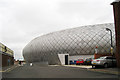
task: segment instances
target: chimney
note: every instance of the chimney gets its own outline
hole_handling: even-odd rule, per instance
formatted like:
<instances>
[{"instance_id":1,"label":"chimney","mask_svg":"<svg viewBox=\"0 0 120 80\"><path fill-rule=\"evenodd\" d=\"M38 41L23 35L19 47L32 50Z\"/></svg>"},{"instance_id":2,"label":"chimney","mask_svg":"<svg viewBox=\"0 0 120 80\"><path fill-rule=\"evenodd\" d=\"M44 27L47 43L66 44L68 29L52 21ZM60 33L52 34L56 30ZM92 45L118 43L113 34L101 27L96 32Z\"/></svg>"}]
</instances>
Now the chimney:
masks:
<instances>
[{"instance_id":1,"label":"chimney","mask_svg":"<svg viewBox=\"0 0 120 80\"><path fill-rule=\"evenodd\" d=\"M120 0L117 0L112 3L110 4L113 5L114 17L115 28L116 38L116 51L115 55L117 60L117 67L120 68Z\"/></svg>"}]
</instances>

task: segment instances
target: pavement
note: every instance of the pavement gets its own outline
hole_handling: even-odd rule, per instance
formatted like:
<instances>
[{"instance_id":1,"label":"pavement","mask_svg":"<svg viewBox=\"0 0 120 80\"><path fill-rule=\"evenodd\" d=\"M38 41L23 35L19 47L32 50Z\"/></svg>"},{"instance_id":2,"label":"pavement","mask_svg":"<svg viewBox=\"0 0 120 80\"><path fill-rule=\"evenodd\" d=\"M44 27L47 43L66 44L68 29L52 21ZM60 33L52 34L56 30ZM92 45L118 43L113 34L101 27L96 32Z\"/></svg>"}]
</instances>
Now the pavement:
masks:
<instances>
[{"instance_id":1,"label":"pavement","mask_svg":"<svg viewBox=\"0 0 120 80\"><path fill-rule=\"evenodd\" d=\"M117 67L111 68L92 68L92 66L90 65L65 65L63 66L70 67L75 67L87 69L87 70L97 72L103 73L114 74L120 76L120 69L116 68Z\"/></svg>"},{"instance_id":2,"label":"pavement","mask_svg":"<svg viewBox=\"0 0 120 80\"><path fill-rule=\"evenodd\" d=\"M71 67L76 67L88 69L92 68L92 66L88 65L64 65L62 66Z\"/></svg>"}]
</instances>

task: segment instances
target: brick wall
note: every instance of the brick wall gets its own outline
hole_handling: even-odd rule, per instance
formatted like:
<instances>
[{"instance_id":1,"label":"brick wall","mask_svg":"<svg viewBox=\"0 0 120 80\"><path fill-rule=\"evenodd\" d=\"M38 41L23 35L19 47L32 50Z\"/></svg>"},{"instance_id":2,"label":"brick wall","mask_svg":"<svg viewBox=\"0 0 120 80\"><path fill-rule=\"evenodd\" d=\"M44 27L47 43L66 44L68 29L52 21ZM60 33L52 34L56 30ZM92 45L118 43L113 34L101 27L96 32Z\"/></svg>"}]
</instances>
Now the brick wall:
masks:
<instances>
[{"instance_id":1,"label":"brick wall","mask_svg":"<svg viewBox=\"0 0 120 80\"><path fill-rule=\"evenodd\" d=\"M117 61L117 65L119 69L120 67L120 1L118 2L114 2L112 3L114 12L114 18L115 26L116 40L116 54L115 54Z\"/></svg>"},{"instance_id":2,"label":"brick wall","mask_svg":"<svg viewBox=\"0 0 120 80\"><path fill-rule=\"evenodd\" d=\"M106 53L108 54L94 54L94 58L96 59L103 56L111 56L113 55Z\"/></svg>"},{"instance_id":3,"label":"brick wall","mask_svg":"<svg viewBox=\"0 0 120 80\"><path fill-rule=\"evenodd\" d=\"M2 67L9 66L14 64L14 57L13 57L6 55L2 54ZM8 59L10 59L10 64L8 64Z\"/></svg>"}]
</instances>

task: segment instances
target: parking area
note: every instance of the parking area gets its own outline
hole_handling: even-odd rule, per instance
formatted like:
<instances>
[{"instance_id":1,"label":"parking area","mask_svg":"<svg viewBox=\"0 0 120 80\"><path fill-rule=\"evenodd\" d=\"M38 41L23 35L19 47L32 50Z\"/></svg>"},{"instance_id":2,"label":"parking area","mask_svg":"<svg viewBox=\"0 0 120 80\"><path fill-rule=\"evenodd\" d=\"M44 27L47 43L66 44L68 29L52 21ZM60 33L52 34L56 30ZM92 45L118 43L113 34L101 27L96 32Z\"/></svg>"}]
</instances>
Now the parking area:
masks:
<instances>
[{"instance_id":1,"label":"parking area","mask_svg":"<svg viewBox=\"0 0 120 80\"><path fill-rule=\"evenodd\" d=\"M74 60L69 60L69 65L85 65L86 66L90 65L93 67L91 68L104 67L105 68L114 67L112 68L117 67L117 62L115 57L113 56L100 56L102 57L94 58L89 58L81 59L83 58Z\"/></svg>"}]
</instances>

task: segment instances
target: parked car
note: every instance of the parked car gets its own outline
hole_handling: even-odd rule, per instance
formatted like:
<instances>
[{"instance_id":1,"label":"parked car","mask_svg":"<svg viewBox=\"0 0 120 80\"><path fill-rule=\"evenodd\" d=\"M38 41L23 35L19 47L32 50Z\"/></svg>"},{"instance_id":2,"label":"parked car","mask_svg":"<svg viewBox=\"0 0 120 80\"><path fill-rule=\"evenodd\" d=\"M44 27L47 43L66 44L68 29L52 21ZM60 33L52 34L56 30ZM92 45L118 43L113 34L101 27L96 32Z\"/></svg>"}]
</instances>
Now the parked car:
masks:
<instances>
[{"instance_id":1,"label":"parked car","mask_svg":"<svg viewBox=\"0 0 120 80\"><path fill-rule=\"evenodd\" d=\"M86 60L85 58L84 64L87 65L91 65L92 58L87 58Z\"/></svg>"},{"instance_id":2,"label":"parked car","mask_svg":"<svg viewBox=\"0 0 120 80\"><path fill-rule=\"evenodd\" d=\"M74 63L71 59L69 62L70 65L74 64Z\"/></svg>"},{"instance_id":3,"label":"parked car","mask_svg":"<svg viewBox=\"0 0 120 80\"><path fill-rule=\"evenodd\" d=\"M105 57L101 57L97 59L93 59L91 63L93 68L95 65L95 67L100 66L104 66L106 68L111 66L115 66L116 64L116 59L114 57L110 56L103 56Z\"/></svg>"},{"instance_id":4,"label":"parked car","mask_svg":"<svg viewBox=\"0 0 120 80\"><path fill-rule=\"evenodd\" d=\"M76 65L84 64L84 60L83 59L79 59L76 61Z\"/></svg>"},{"instance_id":5,"label":"parked car","mask_svg":"<svg viewBox=\"0 0 120 80\"><path fill-rule=\"evenodd\" d=\"M76 61L75 59L73 63L76 64L77 59Z\"/></svg>"}]
</instances>

